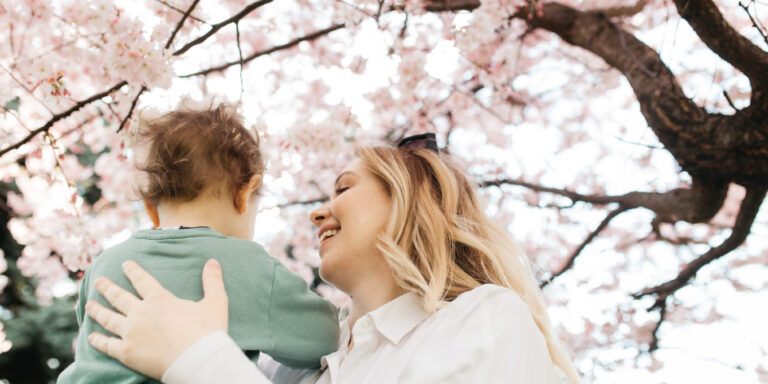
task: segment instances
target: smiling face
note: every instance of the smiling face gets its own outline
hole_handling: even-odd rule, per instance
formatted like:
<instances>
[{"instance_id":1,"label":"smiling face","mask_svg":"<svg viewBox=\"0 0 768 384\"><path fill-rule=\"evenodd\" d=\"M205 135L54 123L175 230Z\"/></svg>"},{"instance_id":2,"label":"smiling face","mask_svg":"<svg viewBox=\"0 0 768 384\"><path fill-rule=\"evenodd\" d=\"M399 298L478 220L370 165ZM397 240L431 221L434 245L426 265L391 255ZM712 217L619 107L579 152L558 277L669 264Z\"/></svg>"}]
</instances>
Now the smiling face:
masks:
<instances>
[{"instance_id":1,"label":"smiling face","mask_svg":"<svg viewBox=\"0 0 768 384\"><path fill-rule=\"evenodd\" d=\"M311 219L318 229L318 236L321 242L319 254L322 260L319 272L322 278L353 297L358 291L370 288L375 289L374 285L383 278L391 279L391 270L379 253L375 246L378 236L387 224L392 211L391 200L381 182L369 171L361 160L357 159L348 165L340 174L336 181L331 200L312 212Z\"/></svg>"}]
</instances>

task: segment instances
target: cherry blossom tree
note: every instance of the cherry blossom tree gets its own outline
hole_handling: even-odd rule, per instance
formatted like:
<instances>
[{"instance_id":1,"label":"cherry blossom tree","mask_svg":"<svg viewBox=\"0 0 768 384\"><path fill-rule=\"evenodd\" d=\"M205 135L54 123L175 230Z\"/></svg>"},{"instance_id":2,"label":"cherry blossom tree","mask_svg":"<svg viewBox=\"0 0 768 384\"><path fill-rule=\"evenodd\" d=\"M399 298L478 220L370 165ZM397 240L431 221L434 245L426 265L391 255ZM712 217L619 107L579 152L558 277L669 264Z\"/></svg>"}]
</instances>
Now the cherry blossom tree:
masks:
<instances>
[{"instance_id":1,"label":"cherry blossom tree","mask_svg":"<svg viewBox=\"0 0 768 384\"><path fill-rule=\"evenodd\" d=\"M8 329L24 305L21 278L42 304L57 304L68 281L76 281L99 251L148 223L130 187L134 177L128 135L141 108L172 109L181 98L228 101L239 105L248 123L258 131L269 160L257 238L276 257L305 278L319 292L343 306L345 296L319 280L315 233L307 218L310 209L327 198L334 175L352 158L355 145L395 143L406 135L428 131L437 133L442 147L457 158L478 183L491 215L519 241L533 260L553 318L586 380L614 382L610 372L669 371L667 350L694 347L664 337L683 330L736 326L722 303L729 300L761 300L768 274L768 214L760 210L768 185L768 39L766 2L758 0L486 0L385 1L381 0L74 1L2 0L0 4L0 186L3 217L0 287L4 288L0 320ZM748 362L716 359L746 379L768 380L768 339L746 352ZM0 328L0 352L13 347Z\"/></svg>"}]
</instances>

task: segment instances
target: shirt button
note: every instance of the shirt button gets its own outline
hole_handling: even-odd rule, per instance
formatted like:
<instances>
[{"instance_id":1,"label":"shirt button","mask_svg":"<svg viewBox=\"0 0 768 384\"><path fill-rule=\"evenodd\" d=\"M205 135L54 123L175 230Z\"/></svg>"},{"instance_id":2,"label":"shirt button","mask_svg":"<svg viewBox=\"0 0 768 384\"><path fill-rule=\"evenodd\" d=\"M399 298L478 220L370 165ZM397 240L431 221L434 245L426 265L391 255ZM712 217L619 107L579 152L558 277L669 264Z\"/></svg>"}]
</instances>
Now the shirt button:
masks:
<instances>
[{"instance_id":1,"label":"shirt button","mask_svg":"<svg viewBox=\"0 0 768 384\"><path fill-rule=\"evenodd\" d=\"M371 322L369 318L367 317L363 317L365 318L360 319L357 327L360 331L367 332L371 330Z\"/></svg>"}]
</instances>

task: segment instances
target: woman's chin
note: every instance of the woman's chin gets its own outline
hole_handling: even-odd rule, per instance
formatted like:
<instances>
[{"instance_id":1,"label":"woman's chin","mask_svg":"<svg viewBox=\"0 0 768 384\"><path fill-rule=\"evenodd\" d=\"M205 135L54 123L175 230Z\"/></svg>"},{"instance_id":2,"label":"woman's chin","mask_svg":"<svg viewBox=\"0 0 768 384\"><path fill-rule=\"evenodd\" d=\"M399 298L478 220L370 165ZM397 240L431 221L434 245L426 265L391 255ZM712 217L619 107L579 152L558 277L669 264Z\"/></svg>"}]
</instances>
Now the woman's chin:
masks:
<instances>
[{"instance_id":1,"label":"woman's chin","mask_svg":"<svg viewBox=\"0 0 768 384\"><path fill-rule=\"evenodd\" d=\"M344 286L343 282L344 272L338 270L339 265L334 265L334 261L332 257L324 257L321 261L318 272L319 276L326 282L340 289L340 284Z\"/></svg>"}]
</instances>

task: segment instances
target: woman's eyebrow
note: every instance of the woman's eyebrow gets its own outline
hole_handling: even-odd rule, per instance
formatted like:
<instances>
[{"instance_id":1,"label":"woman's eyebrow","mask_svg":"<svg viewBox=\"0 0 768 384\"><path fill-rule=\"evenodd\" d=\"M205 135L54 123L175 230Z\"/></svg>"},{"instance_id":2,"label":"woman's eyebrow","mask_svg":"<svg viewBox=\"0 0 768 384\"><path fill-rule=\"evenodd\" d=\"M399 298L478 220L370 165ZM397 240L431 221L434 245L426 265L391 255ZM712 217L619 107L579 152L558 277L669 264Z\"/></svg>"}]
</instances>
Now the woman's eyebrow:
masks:
<instances>
[{"instance_id":1,"label":"woman's eyebrow","mask_svg":"<svg viewBox=\"0 0 768 384\"><path fill-rule=\"evenodd\" d=\"M345 171L338 175L335 181L334 180L334 185L337 185L340 179L342 179L342 177L349 174L350 175L354 175L354 173L350 171Z\"/></svg>"}]
</instances>

